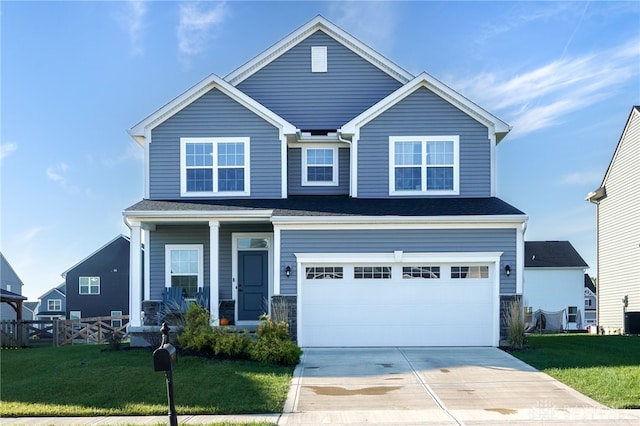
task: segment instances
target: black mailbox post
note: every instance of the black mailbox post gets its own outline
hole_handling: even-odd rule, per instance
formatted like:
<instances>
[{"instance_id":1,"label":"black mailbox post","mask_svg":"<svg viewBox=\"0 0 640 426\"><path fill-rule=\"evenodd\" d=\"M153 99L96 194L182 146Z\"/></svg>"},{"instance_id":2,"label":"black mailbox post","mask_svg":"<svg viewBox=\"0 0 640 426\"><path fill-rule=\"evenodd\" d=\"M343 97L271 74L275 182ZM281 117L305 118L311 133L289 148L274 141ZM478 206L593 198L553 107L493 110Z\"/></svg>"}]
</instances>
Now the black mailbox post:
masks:
<instances>
[{"instance_id":1,"label":"black mailbox post","mask_svg":"<svg viewBox=\"0 0 640 426\"><path fill-rule=\"evenodd\" d=\"M178 426L177 415L175 408L173 389L172 369L176 358L176 349L173 345L169 343L168 335L170 330L167 324L163 323L161 330L163 335L161 345L153 353L154 370L164 372L166 377L169 411L168 413L170 426Z\"/></svg>"}]
</instances>

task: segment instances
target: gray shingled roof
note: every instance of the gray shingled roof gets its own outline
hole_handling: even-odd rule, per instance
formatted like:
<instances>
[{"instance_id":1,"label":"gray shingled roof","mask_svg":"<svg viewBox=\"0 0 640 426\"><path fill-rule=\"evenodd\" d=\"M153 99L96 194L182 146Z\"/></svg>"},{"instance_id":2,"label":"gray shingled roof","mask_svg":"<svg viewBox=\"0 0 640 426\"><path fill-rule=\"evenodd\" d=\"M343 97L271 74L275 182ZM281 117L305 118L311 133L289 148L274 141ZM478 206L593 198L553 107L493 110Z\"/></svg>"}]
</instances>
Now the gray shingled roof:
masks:
<instances>
[{"instance_id":1,"label":"gray shingled roof","mask_svg":"<svg viewBox=\"0 0 640 426\"><path fill-rule=\"evenodd\" d=\"M569 241L525 241L525 267L579 267L588 268L588 265L571 244Z\"/></svg>"},{"instance_id":2,"label":"gray shingled roof","mask_svg":"<svg viewBox=\"0 0 640 426\"><path fill-rule=\"evenodd\" d=\"M357 199L346 196L292 196L286 199L248 199L175 201L171 200L143 200L126 209L125 212L177 212L198 211L209 212L237 210L273 210L273 216L416 216L513 215L525 215L522 211L495 197L479 198L430 198L410 199L406 198L382 199Z\"/></svg>"}]
</instances>

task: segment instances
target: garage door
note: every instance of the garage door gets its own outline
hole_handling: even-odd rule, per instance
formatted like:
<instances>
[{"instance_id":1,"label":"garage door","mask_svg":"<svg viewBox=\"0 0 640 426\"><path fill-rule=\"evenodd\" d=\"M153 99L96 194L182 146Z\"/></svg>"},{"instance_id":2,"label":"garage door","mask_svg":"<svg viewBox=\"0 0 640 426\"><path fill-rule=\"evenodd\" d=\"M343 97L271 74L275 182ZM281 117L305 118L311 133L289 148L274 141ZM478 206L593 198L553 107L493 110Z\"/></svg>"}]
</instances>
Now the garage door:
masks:
<instances>
[{"instance_id":1,"label":"garage door","mask_svg":"<svg viewBox=\"0 0 640 426\"><path fill-rule=\"evenodd\" d=\"M381 263L377 264L315 263L301 264L299 272L299 292L300 304L298 337L300 346L497 346L499 327L498 317L497 270L493 264L467 262L454 264L432 263Z\"/></svg>"}]
</instances>

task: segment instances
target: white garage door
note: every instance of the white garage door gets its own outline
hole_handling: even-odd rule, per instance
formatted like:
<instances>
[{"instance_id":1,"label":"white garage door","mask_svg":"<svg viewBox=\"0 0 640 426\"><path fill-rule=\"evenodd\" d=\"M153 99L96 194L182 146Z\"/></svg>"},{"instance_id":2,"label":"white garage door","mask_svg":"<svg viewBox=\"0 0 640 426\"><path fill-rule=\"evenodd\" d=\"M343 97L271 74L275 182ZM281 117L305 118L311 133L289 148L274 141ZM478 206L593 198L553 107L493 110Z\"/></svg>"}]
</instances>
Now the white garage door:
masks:
<instances>
[{"instance_id":1,"label":"white garage door","mask_svg":"<svg viewBox=\"0 0 640 426\"><path fill-rule=\"evenodd\" d=\"M417 264L395 263L363 264L307 263L300 265L299 276L301 284L299 291L300 304L298 336L299 344L306 347L327 346L497 346L499 332L497 270L493 264L467 262L454 264L430 263Z\"/></svg>"}]
</instances>

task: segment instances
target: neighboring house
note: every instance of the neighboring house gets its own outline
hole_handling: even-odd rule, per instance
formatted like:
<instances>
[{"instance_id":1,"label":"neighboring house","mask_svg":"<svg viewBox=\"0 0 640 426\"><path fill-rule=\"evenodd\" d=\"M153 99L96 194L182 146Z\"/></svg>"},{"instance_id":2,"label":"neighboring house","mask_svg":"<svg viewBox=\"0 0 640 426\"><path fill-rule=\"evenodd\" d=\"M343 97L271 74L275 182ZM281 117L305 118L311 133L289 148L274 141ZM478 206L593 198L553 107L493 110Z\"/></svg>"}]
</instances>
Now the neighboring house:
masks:
<instances>
[{"instance_id":1,"label":"neighboring house","mask_svg":"<svg viewBox=\"0 0 640 426\"><path fill-rule=\"evenodd\" d=\"M25 302L23 303L22 316L23 320L35 320L39 304L39 302Z\"/></svg>"},{"instance_id":2,"label":"neighboring house","mask_svg":"<svg viewBox=\"0 0 640 426\"><path fill-rule=\"evenodd\" d=\"M120 235L109 242L62 274L66 284L66 319L72 319L129 315L129 265L130 249L129 238Z\"/></svg>"},{"instance_id":3,"label":"neighboring house","mask_svg":"<svg viewBox=\"0 0 640 426\"><path fill-rule=\"evenodd\" d=\"M238 327L256 325L262 312L269 312L274 301L283 302L300 346L358 346L421 345L498 346L501 334L501 305L522 294L526 214L496 197L496 147L510 130L510 126L426 73L412 75L319 15L224 78L212 74L128 130L145 151L143 200L123 211L131 233L131 320L129 330L135 346L135 334L152 331L140 322L143 302L161 299L167 287L181 287L185 297L194 300L198 291L210 292L209 305L215 325L223 315ZM143 242L146 249L144 262L139 249Z\"/></svg>"},{"instance_id":4,"label":"neighboring house","mask_svg":"<svg viewBox=\"0 0 640 426\"><path fill-rule=\"evenodd\" d=\"M37 318L43 320L66 319L66 282L64 282L39 297L40 303L37 313Z\"/></svg>"},{"instance_id":5,"label":"neighboring house","mask_svg":"<svg viewBox=\"0 0 640 426\"><path fill-rule=\"evenodd\" d=\"M0 307L0 320L11 320L22 319L23 303L27 298L22 295L22 288L24 284L2 253L0 253L0 296L1 300Z\"/></svg>"},{"instance_id":6,"label":"neighboring house","mask_svg":"<svg viewBox=\"0 0 640 426\"><path fill-rule=\"evenodd\" d=\"M584 274L584 295L585 311L584 322L585 326L593 325L597 325L597 295L596 288L591 278L588 274Z\"/></svg>"},{"instance_id":7,"label":"neighboring house","mask_svg":"<svg viewBox=\"0 0 640 426\"><path fill-rule=\"evenodd\" d=\"M598 326L608 333L623 329L623 298L628 301L627 311L640 312L640 148L640 106L633 106L610 163L599 188L587 195L587 200L597 205L597 250L598 316Z\"/></svg>"},{"instance_id":8,"label":"neighboring house","mask_svg":"<svg viewBox=\"0 0 640 426\"><path fill-rule=\"evenodd\" d=\"M525 241L525 273L523 298L526 311L534 313L539 310L544 311L545 315L558 314L563 322L559 325L562 329L571 330L580 330L586 327L584 320L585 316L584 308L585 300L585 270L589 267L569 241Z\"/></svg>"}]
</instances>

